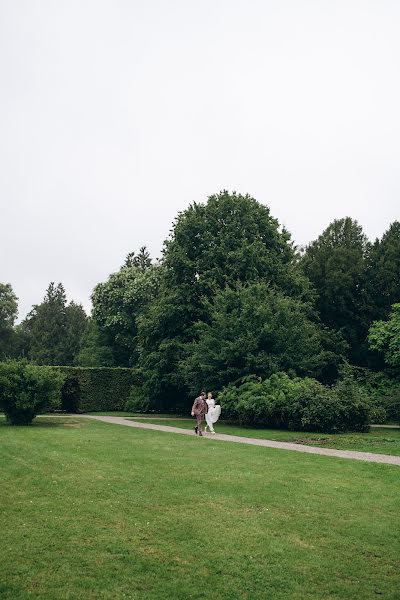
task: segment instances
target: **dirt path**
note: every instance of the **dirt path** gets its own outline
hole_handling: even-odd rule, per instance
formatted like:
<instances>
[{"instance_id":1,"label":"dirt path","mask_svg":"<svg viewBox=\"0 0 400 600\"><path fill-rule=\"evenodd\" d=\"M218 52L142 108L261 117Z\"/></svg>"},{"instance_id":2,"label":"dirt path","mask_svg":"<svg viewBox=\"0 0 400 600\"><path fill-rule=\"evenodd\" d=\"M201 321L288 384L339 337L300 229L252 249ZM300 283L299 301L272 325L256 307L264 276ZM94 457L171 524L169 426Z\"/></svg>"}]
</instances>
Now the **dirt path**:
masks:
<instances>
[{"instance_id":1,"label":"dirt path","mask_svg":"<svg viewBox=\"0 0 400 600\"><path fill-rule=\"evenodd\" d=\"M299 444L243 437L239 436L222 434L205 434L199 443L207 443L207 440L233 442L306 453L372 462L395 465L400 466L400 456L392 456L388 455L364 452L340 450L310 446ZM148 423L128 420L122 417L79 415L82 418L86 418L114 424L122 425L144 429L187 435L194 437L194 431L163 425L156 425Z\"/></svg>"}]
</instances>

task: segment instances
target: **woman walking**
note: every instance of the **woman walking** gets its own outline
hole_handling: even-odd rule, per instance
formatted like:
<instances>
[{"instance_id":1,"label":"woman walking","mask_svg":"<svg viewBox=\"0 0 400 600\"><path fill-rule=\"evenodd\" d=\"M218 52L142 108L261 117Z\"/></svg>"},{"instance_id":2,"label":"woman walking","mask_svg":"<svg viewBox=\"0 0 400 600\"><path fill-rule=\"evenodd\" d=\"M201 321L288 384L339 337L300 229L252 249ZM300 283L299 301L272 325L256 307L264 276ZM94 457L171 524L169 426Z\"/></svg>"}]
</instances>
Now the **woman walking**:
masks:
<instances>
[{"instance_id":1,"label":"woman walking","mask_svg":"<svg viewBox=\"0 0 400 600\"><path fill-rule=\"evenodd\" d=\"M208 392L208 396L206 400L208 407L208 412L205 414L206 424L204 432L207 432L207 427L213 435L215 433L213 426L217 421L221 413L221 409L220 405L216 405L213 397L212 396L212 392Z\"/></svg>"}]
</instances>

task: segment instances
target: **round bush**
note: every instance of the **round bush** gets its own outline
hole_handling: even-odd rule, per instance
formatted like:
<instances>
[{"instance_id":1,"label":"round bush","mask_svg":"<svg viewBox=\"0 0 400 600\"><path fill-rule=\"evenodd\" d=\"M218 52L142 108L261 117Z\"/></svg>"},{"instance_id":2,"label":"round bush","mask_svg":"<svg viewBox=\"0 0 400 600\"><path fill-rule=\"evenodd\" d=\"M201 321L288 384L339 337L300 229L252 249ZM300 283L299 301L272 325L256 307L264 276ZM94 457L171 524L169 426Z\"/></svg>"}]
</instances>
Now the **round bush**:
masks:
<instances>
[{"instance_id":1,"label":"round bush","mask_svg":"<svg viewBox=\"0 0 400 600\"><path fill-rule=\"evenodd\" d=\"M32 422L36 415L60 407L61 391L64 377L60 373L49 367L37 366L29 364L25 361L10 361L0 364L0 407L4 410L7 420L14 425L26 425Z\"/></svg>"}]
</instances>

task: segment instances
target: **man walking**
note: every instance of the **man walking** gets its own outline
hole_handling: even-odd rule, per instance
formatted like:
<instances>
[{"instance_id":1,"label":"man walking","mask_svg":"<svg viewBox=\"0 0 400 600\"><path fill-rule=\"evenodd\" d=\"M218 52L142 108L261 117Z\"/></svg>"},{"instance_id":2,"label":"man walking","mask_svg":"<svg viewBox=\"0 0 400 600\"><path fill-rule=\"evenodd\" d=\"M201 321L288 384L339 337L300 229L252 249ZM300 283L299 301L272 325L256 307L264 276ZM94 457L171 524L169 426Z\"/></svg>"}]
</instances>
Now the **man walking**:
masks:
<instances>
[{"instance_id":1,"label":"man walking","mask_svg":"<svg viewBox=\"0 0 400 600\"><path fill-rule=\"evenodd\" d=\"M201 392L200 396L196 398L193 404L192 408L191 415L196 417L197 423L194 429L196 434L202 437L202 420L204 415L208 412L208 408L207 403L205 399L205 392Z\"/></svg>"}]
</instances>

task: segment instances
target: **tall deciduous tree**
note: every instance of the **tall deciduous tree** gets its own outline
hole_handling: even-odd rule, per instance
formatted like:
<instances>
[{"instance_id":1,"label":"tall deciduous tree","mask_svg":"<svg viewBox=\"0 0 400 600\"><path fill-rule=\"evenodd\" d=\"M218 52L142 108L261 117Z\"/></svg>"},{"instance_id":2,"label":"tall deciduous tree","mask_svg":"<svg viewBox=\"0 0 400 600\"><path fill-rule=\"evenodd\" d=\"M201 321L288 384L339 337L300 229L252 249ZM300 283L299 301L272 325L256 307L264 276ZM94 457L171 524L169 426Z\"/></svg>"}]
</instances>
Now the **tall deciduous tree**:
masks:
<instances>
[{"instance_id":1,"label":"tall deciduous tree","mask_svg":"<svg viewBox=\"0 0 400 600\"><path fill-rule=\"evenodd\" d=\"M10 284L0 283L0 360L4 360L7 357L11 356L14 352L15 333L13 328L18 312L17 298Z\"/></svg>"},{"instance_id":2,"label":"tall deciduous tree","mask_svg":"<svg viewBox=\"0 0 400 600\"><path fill-rule=\"evenodd\" d=\"M95 288L92 295L93 311L92 316L100 331L105 337L106 345L112 349L114 365L119 366L129 366L136 363L137 357L137 318L157 293L160 276L160 266L151 264L148 253L145 248L141 248L139 255L129 254L123 267L116 273L112 274L106 282L98 284Z\"/></svg>"},{"instance_id":3,"label":"tall deciduous tree","mask_svg":"<svg viewBox=\"0 0 400 600\"><path fill-rule=\"evenodd\" d=\"M307 247L301 262L304 272L315 287L318 294L316 304L322 322L328 327L342 332L349 345L349 355L351 360L358 364L365 364L367 350L366 337L368 329L364 293L366 270L366 257L369 251L369 243L361 227L356 221L348 217L335 221L313 242Z\"/></svg>"},{"instance_id":4,"label":"tall deciduous tree","mask_svg":"<svg viewBox=\"0 0 400 600\"><path fill-rule=\"evenodd\" d=\"M164 247L163 274L161 289L157 299L142 316L139 322L140 357L139 361L146 378L146 389L154 404L160 408L171 405L186 394L187 388L179 365L186 355L186 347L195 337L194 324L200 321L207 323L210 319L210 303L218 292L226 287L235 288L238 283L262 282L290 297L304 300L312 298L311 286L308 281L296 267L295 251L288 232L280 228L277 220L272 217L268 208L250 197L224 192L209 198L206 204L194 204L178 215L171 234Z\"/></svg>"}]
</instances>

